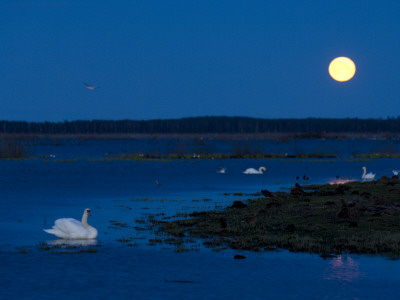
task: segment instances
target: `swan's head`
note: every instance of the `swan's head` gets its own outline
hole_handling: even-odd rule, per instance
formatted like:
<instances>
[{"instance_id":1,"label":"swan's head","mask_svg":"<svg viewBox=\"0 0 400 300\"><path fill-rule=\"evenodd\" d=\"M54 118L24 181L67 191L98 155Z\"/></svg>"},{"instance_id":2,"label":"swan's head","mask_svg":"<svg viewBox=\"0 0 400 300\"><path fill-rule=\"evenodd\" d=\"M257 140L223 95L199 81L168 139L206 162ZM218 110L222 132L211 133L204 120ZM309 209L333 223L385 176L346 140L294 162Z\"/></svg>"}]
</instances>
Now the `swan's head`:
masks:
<instances>
[{"instance_id":1,"label":"swan's head","mask_svg":"<svg viewBox=\"0 0 400 300\"><path fill-rule=\"evenodd\" d=\"M361 168L365 171L366 171L366 167L364 166Z\"/></svg>"},{"instance_id":2,"label":"swan's head","mask_svg":"<svg viewBox=\"0 0 400 300\"><path fill-rule=\"evenodd\" d=\"M84 212L85 215L91 216L90 208L86 208Z\"/></svg>"},{"instance_id":3,"label":"swan's head","mask_svg":"<svg viewBox=\"0 0 400 300\"><path fill-rule=\"evenodd\" d=\"M262 166L262 167L259 168L260 172L261 170L265 172L266 170L266 168Z\"/></svg>"}]
</instances>

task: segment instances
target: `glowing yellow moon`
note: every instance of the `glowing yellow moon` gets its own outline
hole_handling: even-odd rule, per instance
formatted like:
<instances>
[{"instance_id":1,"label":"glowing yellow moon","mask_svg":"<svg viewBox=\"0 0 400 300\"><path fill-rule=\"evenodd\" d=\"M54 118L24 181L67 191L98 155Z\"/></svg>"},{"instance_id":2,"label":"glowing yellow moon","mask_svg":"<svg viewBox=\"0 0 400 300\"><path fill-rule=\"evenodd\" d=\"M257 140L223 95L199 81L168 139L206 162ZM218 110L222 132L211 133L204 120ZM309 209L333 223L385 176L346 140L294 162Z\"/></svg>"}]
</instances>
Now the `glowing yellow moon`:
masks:
<instances>
[{"instance_id":1,"label":"glowing yellow moon","mask_svg":"<svg viewBox=\"0 0 400 300\"><path fill-rule=\"evenodd\" d=\"M332 78L337 81L341 82L350 80L354 75L356 71L356 68L354 62L350 59L346 57L338 57L333 60L332 61L329 66L329 73Z\"/></svg>"}]
</instances>

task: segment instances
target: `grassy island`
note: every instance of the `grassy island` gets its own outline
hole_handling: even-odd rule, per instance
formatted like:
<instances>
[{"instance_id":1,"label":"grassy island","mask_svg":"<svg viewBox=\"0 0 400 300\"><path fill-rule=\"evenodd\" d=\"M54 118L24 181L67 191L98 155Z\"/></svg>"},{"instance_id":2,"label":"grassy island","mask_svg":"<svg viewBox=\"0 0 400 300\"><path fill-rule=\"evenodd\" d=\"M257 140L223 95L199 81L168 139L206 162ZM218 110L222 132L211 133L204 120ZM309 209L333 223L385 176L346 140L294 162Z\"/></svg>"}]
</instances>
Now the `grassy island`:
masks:
<instances>
[{"instance_id":1,"label":"grassy island","mask_svg":"<svg viewBox=\"0 0 400 300\"><path fill-rule=\"evenodd\" d=\"M200 238L204 240L203 244L217 250L225 248L259 251L272 250L280 248L287 249L291 251L317 253L324 257L345 252L351 253L380 254L400 254L400 181L397 177L389 178L383 176L380 180L369 182L350 182L343 184L334 184L301 186L297 185L288 192L281 192L271 193L264 190L260 198L250 199L244 203L240 201L235 201L232 206L227 207L221 211L197 212L190 214L190 218L165 223L161 225L160 230L184 241L189 239Z\"/></svg>"}]
</instances>

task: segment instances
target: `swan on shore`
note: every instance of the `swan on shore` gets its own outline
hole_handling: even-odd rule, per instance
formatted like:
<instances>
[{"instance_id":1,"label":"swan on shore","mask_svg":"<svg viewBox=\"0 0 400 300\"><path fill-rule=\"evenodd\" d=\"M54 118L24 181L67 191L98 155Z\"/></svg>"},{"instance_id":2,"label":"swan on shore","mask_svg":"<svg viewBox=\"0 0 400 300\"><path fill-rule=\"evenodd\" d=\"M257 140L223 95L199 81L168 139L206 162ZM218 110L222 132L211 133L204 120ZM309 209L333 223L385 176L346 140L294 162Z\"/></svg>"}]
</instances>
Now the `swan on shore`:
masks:
<instances>
[{"instance_id":1,"label":"swan on shore","mask_svg":"<svg viewBox=\"0 0 400 300\"><path fill-rule=\"evenodd\" d=\"M362 167L363 171L362 179L365 181L370 181L375 179L375 175L377 175L371 172L367 173L366 172L366 167L364 167L366 166Z\"/></svg>"},{"instance_id":2,"label":"swan on shore","mask_svg":"<svg viewBox=\"0 0 400 300\"><path fill-rule=\"evenodd\" d=\"M263 174L263 170L265 173L266 169L266 168L262 166L263 167L261 167L257 170L253 168L249 168L244 171L243 173L246 174Z\"/></svg>"},{"instance_id":3,"label":"swan on shore","mask_svg":"<svg viewBox=\"0 0 400 300\"><path fill-rule=\"evenodd\" d=\"M87 222L87 218L91 215L89 207L84 210L81 222L75 219L69 218L61 218L56 220L54 226L50 229L43 229L46 233L52 234L60 238L65 239L95 239L98 235L97 229L91 226Z\"/></svg>"},{"instance_id":4,"label":"swan on shore","mask_svg":"<svg viewBox=\"0 0 400 300\"><path fill-rule=\"evenodd\" d=\"M396 176L398 176L399 172L399 170L392 170L393 174Z\"/></svg>"}]
</instances>

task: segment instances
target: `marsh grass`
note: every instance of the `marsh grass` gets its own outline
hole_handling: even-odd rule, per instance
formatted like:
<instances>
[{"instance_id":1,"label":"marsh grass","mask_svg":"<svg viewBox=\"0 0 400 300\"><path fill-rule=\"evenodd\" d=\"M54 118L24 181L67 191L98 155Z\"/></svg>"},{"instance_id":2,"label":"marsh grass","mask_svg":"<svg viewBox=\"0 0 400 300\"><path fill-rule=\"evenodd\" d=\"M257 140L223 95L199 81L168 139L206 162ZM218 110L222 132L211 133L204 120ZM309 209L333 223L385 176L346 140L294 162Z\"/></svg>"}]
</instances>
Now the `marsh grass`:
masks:
<instances>
[{"instance_id":1,"label":"marsh grass","mask_svg":"<svg viewBox=\"0 0 400 300\"><path fill-rule=\"evenodd\" d=\"M400 153L394 152L387 152L389 153L383 152L374 152L376 153L372 153L360 154L354 155L355 158L367 159L384 158L400 158Z\"/></svg>"},{"instance_id":2,"label":"marsh grass","mask_svg":"<svg viewBox=\"0 0 400 300\"><path fill-rule=\"evenodd\" d=\"M139 153L123 153L118 155L108 156L101 159L101 161L126 160L139 161L153 160L160 161L183 160L200 159L237 159L241 158L246 159L266 159L299 158L309 159L314 158L314 159L329 158L335 158L339 157L335 154L324 155L322 154L302 153L291 155L284 153L263 153L260 151L251 152L241 151L234 151L233 154L217 153L210 152L198 153L184 153L178 152L174 153L170 153L163 155L159 154Z\"/></svg>"},{"instance_id":3,"label":"marsh grass","mask_svg":"<svg viewBox=\"0 0 400 300\"><path fill-rule=\"evenodd\" d=\"M25 141L18 139L5 138L1 138L0 141L0 159L16 159L27 158L29 153L28 148Z\"/></svg>"},{"instance_id":4,"label":"marsh grass","mask_svg":"<svg viewBox=\"0 0 400 300\"><path fill-rule=\"evenodd\" d=\"M247 200L247 207L239 208L228 207L219 211L194 212L189 214L189 218L164 223L160 226L160 230L176 238L203 238L205 246L218 249L226 247L237 249L259 251L283 248L291 251L317 253L324 256L330 253L338 254L343 252L399 255L400 251L400 181L396 178L389 179L385 177L377 181L363 183L359 182L353 182L342 185L311 185L303 187L304 194L300 195L293 189L289 192L277 192L268 198L264 197Z\"/></svg>"}]
</instances>

